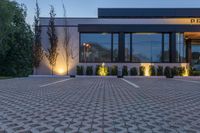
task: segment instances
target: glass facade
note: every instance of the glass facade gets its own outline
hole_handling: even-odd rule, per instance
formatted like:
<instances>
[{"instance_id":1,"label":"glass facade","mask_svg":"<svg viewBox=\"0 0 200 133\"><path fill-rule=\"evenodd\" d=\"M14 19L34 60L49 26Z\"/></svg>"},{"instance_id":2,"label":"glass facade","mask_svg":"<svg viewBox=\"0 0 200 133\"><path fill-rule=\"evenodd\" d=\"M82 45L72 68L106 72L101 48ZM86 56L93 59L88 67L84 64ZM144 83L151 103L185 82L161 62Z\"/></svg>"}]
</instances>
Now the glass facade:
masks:
<instances>
[{"instance_id":1,"label":"glass facade","mask_svg":"<svg viewBox=\"0 0 200 133\"><path fill-rule=\"evenodd\" d=\"M125 44L124 42L125 46L125 62L130 62L131 52L131 34L125 34Z\"/></svg>"},{"instance_id":2,"label":"glass facade","mask_svg":"<svg viewBox=\"0 0 200 133\"><path fill-rule=\"evenodd\" d=\"M162 34L156 33L135 33L133 34L132 35L132 49L133 47L132 54L132 62L144 62L142 63L149 62L161 62L162 48Z\"/></svg>"},{"instance_id":3,"label":"glass facade","mask_svg":"<svg viewBox=\"0 0 200 133\"><path fill-rule=\"evenodd\" d=\"M110 62L145 63L155 63L170 62L171 58L170 53L170 40L171 38L170 33L124 33L122 36L117 33L80 33L80 62L88 62L93 63ZM186 60L186 50L184 40L184 34L182 33L176 33L176 39L175 37L176 47L176 53L174 50L174 55L176 54L176 58L176 62L185 62ZM85 47L84 44L88 44L91 46L89 47Z\"/></svg>"},{"instance_id":4,"label":"glass facade","mask_svg":"<svg viewBox=\"0 0 200 133\"><path fill-rule=\"evenodd\" d=\"M186 50L184 38L184 34L182 33L176 33L176 62L186 62Z\"/></svg>"},{"instance_id":5,"label":"glass facade","mask_svg":"<svg viewBox=\"0 0 200 133\"><path fill-rule=\"evenodd\" d=\"M192 41L191 50L192 56L192 60L191 61L192 65L195 65L200 64L200 41L194 41L193 43Z\"/></svg>"},{"instance_id":6,"label":"glass facade","mask_svg":"<svg viewBox=\"0 0 200 133\"><path fill-rule=\"evenodd\" d=\"M163 58L163 62L170 62L169 48L170 46L169 47L170 43L170 38L168 33L164 33L166 34L163 34L163 52L162 56Z\"/></svg>"},{"instance_id":7,"label":"glass facade","mask_svg":"<svg viewBox=\"0 0 200 133\"><path fill-rule=\"evenodd\" d=\"M119 44L119 34L116 33L112 35L113 39L112 38L113 42L112 45L113 43L112 47L113 45L112 50L113 51L112 54L113 54L112 59L113 62L118 62L118 58ZM111 44L110 43L110 45L111 45Z\"/></svg>"},{"instance_id":8,"label":"glass facade","mask_svg":"<svg viewBox=\"0 0 200 133\"><path fill-rule=\"evenodd\" d=\"M112 34L108 33L84 33L86 34L81 34L80 39L81 37L80 54L80 60L83 62L111 62L111 45L110 45L112 41ZM90 46L91 47L87 47L83 45L85 44L89 44Z\"/></svg>"}]
</instances>

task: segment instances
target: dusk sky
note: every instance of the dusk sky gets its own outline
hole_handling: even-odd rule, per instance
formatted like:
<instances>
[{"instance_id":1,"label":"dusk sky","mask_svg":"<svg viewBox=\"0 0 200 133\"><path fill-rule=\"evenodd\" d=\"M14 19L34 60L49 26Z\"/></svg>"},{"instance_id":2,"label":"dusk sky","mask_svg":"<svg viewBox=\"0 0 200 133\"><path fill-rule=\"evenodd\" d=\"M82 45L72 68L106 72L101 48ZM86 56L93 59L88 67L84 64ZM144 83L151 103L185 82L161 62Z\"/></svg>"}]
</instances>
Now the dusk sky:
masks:
<instances>
[{"instance_id":1,"label":"dusk sky","mask_svg":"<svg viewBox=\"0 0 200 133\"><path fill-rule=\"evenodd\" d=\"M200 8L200 0L38 0L40 8L41 8L41 16L44 17L48 17L49 15L49 9L51 4L55 7L55 11L57 15L57 17L63 17L62 1L64 2L67 11L68 17L97 17L97 9L101 7L107 8L112 7L119 8L142 8L140 7L151 8L153 7L158 8L162 8L166 7L170 8L177 7L179 8L184 7L193 7ZM14 0L20 3L24 3L27 7L28 11L28 15L27 20L29 24L33 24L33 18L35 11L34 12L35 6L35 0Z\"/></svg>"}]
</instances>

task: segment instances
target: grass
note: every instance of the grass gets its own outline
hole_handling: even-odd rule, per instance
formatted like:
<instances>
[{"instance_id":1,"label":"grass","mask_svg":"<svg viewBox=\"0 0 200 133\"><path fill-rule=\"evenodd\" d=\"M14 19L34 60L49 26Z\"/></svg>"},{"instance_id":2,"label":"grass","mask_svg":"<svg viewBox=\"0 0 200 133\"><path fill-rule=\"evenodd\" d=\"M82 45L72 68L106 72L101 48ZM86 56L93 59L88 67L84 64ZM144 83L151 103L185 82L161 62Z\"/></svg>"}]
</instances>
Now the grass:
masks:
<instances>
[{"instance_id":1,"label":"grass","mask_svg":"<svg viewBox=\"0 0 200 133\"><path fill-rule=\"evenodd\" d=\"M13 78L11 77L1 77L0 75L0 80L7 79Z\"/></svg>"}]
</instances>

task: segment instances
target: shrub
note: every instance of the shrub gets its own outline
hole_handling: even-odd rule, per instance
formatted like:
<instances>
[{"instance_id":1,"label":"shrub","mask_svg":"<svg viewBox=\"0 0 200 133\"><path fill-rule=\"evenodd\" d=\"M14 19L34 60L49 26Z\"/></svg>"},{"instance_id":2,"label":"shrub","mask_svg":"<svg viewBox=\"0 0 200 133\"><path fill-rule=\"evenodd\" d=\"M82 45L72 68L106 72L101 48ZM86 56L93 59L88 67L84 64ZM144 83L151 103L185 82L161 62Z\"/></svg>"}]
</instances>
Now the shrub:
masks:
<instances>
[{"instance_id":1,"label":"shrub","mask_svg":"<svg viewBox=\"0 0 200 133\"><path fill-rule=\"evenodd\" d=\"M100 66L98 71L98 75L101 76L105 76L109 75L109 68L105 66Z\"/></svg>"},{"instance_id":2,"label":"shrub","mask_svg":"<svg viewBox=\"0 0 200 133\"><path fill-rule=\"evenodd\" d=\"M138 74L137 68L136 67L132 67L130 70L130 75L135 76L139 75Z\"/></svg>"},{"instance_id":3,"label":"shrub","mask_svg":"<svg viewBox=\"0 0 200 133\"><path fill-rule=\"evenodd\" d=\"M86 75L93 75L93 66L87 66L86 71Z\"/></svg>"},{"instance_id":4,"label":"shrub","mask_svg":"<svg viewBox=\"0 0 200 133\"><path fill-rule=\"evenodd\" d=\"M123 66L122 70L122 74L125 76L129 75L128 74L128 67L127 66Z\"/></svg>"},{"instance_id":5,"label":"shrub","mask_svg":"<svg viewBox=\"0 0 200 133\"><path fill-rule=\"evenodd\" d=\"M157 71L157 76L163 76L163 67L162 66L158 66Z\"/></svg>"},{"instance_id":6,"label":"shrub","mask_svg":"<svg viewBox=\"0 0 200 133\"><path fill-rule=\"evenodd\" d=\"M140 66L139 68L140 76L144 76L145 72L145 67L144 66Z\"/></svg>"},{"instance_id":7,"label":"shrub","mask_svg":"<svg viewBox=\"0 0 200 133\"><path fill-rule=\"evenodd\" d=\"M192 74L194 76L200 76L200 71L193 71Z\"/></svg>"},{"instance_id":8,"label":"shrub","mask_svg":"<svg viewBox=\"0 0 200 133\"><path fill-rule=\"evenodd\" d=\"M83 75L83 66L77 66L77 75Z\"/></svg>"},{"instance_id":9,"label":"shrub","mask_svg":"<svg viewBox=\"0 0 200 133\"><path fill-rule=\"evenodd\" d=\"M95 75L99 75L99 73L100 65L97 65L95 71Z\"/></svg>"},{"instance_id":10,"label":"shrub","mask_svg":"<svg viewBox=\"0 0 200 133\"><path fill-rule=\"evenodd\" d=\"M193 71L191 66L190 65L188 72L189 72L189 76L192 76L193 75Z\"/></svg>"},{"instance_id":11,"label":"shrub","mask_svg":"<svg viewBox=\"0 0 200 133\"><path fill-rule=\"evenodd\" d=\"M186 71L184 67L178 67L178 76L183 76L183 75L185 72Z\"/></svg>"},{"instance_id":12,"label":"shrub","mask_svg":"<svg viewBox=\"0 0 200 133\"><path fill-rule=\"evenodd\" d=\"M118 67L115 65L111 67L111 75L117 75L118 73Z\"/></svg>"},{"instance_id":13,"label":"shrub","mask_svg":"<svg viewBox=\"0 0 200 133\"><path fill-rule=\"evenodd\" d=\"M149 72L150 76L155 76L156 75L156 71L155 66L151 65L149 67Z\"/></svg>"},{"instance_id":14,"label":"shrub","mask_svg":"<svg viewBox=\"0 0 200 133\"><path fill-rule=\"evenodd\" d=\"M173 75L174 77L172 70L174 69L171 69L171 68L167 66L164 71L165 76L168 78L173 78Z\"/></svg>"},{"instance_id":15,"label":"shrub","mask_svg":"<svg viewBox=\"0 0 200 133\"><path fill-rule=\"evenodd\" d=\"M177 67L175 65L172 69L172 72L174 76L178 76L179 75L179 71Z\"/></svg>"}]
</instances>

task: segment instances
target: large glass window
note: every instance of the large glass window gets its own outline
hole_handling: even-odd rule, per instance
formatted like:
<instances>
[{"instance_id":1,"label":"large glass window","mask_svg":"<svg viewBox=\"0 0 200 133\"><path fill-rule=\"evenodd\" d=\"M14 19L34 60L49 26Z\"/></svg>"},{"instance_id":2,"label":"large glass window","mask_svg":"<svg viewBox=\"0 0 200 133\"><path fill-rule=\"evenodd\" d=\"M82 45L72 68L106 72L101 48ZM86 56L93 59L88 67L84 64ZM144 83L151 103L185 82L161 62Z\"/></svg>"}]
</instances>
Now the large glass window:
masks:
<instances>
[{"instance_id":1,"label":"large glass window","mask_svg":"<svg viewBox=\"0 0 200 133\"><path fill-rule=\"evenodd\" d=\"M193 41L191 46L192 50L191 48L192 52L192 63L191 61L192 65L200 64L200 41L199 40L197 41Z\"/></svg>"},{"instance_id":2,"label":"large glass window","mask_svg":"<svg viewBox=\"0 0 200 133\"><path fill-rule=\"evenodd\" d=\"M135 33L133 34L132 35L132 62L161 62L162 60L162 34L156 33Z\"/></svg>"},{"instance_id":3,"label":"large glass window","mask_svg":"<svg viewBox=\"0 0 200 133\"><path fill-rule=\"evenodd\" d=\"M186 57L186 52L184 40L184 34L182 33L176 33L176 62L185 62L186 60L185 61Z\"/></svg>"},{"instance_id":4,"label":"large glass window","mask_svg":"<svg viewBox=\"0 0 200 133\"><path fill-rule=\"evenodd\" d=\"M129 62L130 60L130 53L131 39L131 34L127 33L126 35L125 33L125 62Z\"/></svg>"},{"instance_id":5,"label":"large glass window","mask_svg":"<svg viewBox=\"0 0 200 133\"><path fill-rule=\"evenodd\" d=\"M169 43L170 38L169 40L169 34L167 33L165 34L163 34L163 42L164 40L163 45L163 61L165 62L169 62L170 61L169 54L169 45L170 41Z\"/></svg>"},{"instance_id":6,"label":"large glass window","mask_svg":"<svg viewBox=\"0 0 200 133\"><path fill-rule=\"evenodd\" d=\"M81 33L80 35L81 39L80 48L80 61L83 62L111 62L111 50L112 34L108 33ZM83 44L89 44L89 47L85 47L87 46Z\"/></svg>"},{"instance_id":7,"label":"large glass window","mask_svg":"<svg viewBox=\"0 0 200 133\"><path fill-rule=\"evenodd\" d=\"M114 35L113 33L113 62L117 62L118 61L118 57L119 45L119 34L115 33Z\"/></svg>"}]
</instances>

